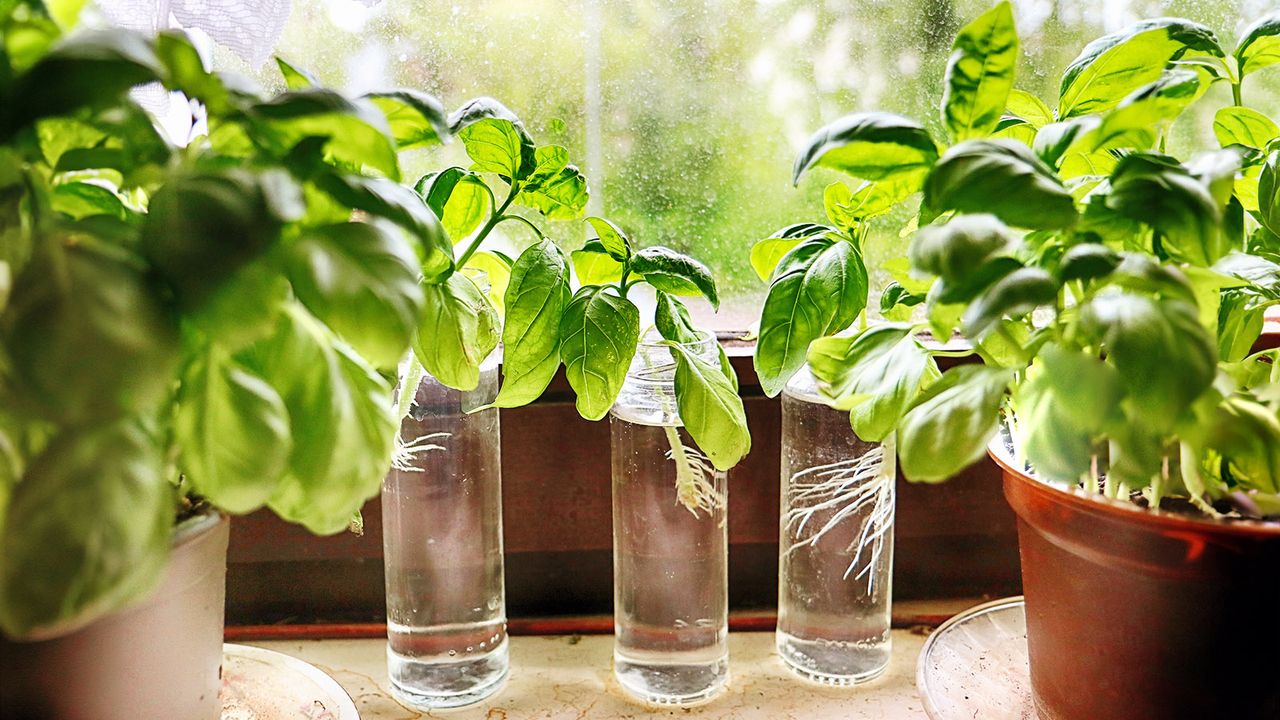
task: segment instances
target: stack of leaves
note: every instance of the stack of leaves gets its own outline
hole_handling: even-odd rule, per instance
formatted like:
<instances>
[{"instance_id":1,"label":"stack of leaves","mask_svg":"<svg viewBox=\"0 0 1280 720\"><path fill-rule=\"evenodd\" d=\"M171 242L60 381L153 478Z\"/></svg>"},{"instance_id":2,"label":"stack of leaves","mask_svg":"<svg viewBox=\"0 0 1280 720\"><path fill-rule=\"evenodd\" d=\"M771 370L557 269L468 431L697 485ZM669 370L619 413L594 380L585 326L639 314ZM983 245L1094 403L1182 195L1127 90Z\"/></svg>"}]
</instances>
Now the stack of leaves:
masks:
<instances>
[{"instance_id":1,"label":"stack of leaves","mask_svg":"<svg viewBox=\"0 0 1280 720\"><path fill-rule=\"evenodd\" d=\"M1254 22L1229 54L1206 27L1171 17L1143 22L1090 43L1064 73L1056 111L1014 86L1018 40L1009 3L1000 4L959 31L946 76L941 119L955 145L943 149L916 121L881 113L853 114L817 132L796 163L796 178L814 166L832 168L865 181L852 193L839 182L827 189L828 226L792 226L756 246L757 270L770 270L771 288L762 319L760 368L776 389L807 358L826 395L851 414L854 431L868 440L895 438L903 472L910 480L943 481L979 458L998 431L1001 413L1009 411L1016 451L1041 477L1119 496L1140 491L1152 506L1174 493L1210 512L1225 499L1247 514L1280 514L1280 394L1275 393L1275 351L1249 354L1261 334L1264 310L1280 300L1280 130L1270 118L1241 104L1245 77L1280 61L1280 14ZM824 247L858 242L868 219L918 197L920 208L902 234L911 237L908 252L885 267L896 277L881 295L880 309L895 322L844 333L865 300L862 266ZM1231 85L1235 104L1217 111L1213 130L1221 146L1180 161L1166 154L1169 126L1216 81ZM939 373L933 357L956 353L920 341L925 327L940 339L960 331L984 362ZM913 312L922 309L925 321L909 322Z\"/></svg>"}]
</instances>

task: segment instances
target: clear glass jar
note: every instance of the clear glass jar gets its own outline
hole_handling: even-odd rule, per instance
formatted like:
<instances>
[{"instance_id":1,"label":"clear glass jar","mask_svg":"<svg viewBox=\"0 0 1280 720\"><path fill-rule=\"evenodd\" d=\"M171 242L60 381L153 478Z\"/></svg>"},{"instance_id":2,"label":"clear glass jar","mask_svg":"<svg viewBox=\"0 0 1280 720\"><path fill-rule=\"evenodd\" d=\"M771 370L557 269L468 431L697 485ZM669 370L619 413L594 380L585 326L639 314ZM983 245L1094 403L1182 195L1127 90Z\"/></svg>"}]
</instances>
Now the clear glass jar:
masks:
<instances>
[{"instance_id":1,"label":"clear glass jar","mask_svg":"<svg viewBox=\"0 0 1280 720\"><path fill-rule=\"evenodd\" d=\"M676 406L673 381L675 365L670 348L651 341L640 345L623 388L611 412L615 591L615 675L624 689L645 701L664 704L693 704L713 697L728 681L726 474L714 469L683 428ZM712 363L718 360L718 343L710 337L685 346Z\"/></svg>"},{"instance_id":2,"label":"clear glass jar","mask_svg":"<svg viewBox=\"0 0 1280 720\"><path fill-rule=\"evenodd\" d=\"M781 502L778 627L776 636L778 653L791 669L806 679L833 685L847 685L871 680L885 671L890 657L891 593L896 464L892 447L862 441L851 431L848 412L836 410L822 397L807 366L789 382L782 395Z\"/></svg>"},{"instance_id":3,"label":"clear glass jar","mask_svg":"<svg viewBox=\"0 0 1280 720\"><path fill-rule=\"evenodd\" d=\"M478 387L467 393L448 388L427 374L421 379L408 416L402 422L395 463L383 485L382 500L388 634L388 669L393 691L402 701L420 708L457 707L474 703L497 691L509 668L506 626L502 529L500 432L498 409L475 410L493 401L498 391L498 353L494 353L482 366Z\"/></svg>"}]
</instances>

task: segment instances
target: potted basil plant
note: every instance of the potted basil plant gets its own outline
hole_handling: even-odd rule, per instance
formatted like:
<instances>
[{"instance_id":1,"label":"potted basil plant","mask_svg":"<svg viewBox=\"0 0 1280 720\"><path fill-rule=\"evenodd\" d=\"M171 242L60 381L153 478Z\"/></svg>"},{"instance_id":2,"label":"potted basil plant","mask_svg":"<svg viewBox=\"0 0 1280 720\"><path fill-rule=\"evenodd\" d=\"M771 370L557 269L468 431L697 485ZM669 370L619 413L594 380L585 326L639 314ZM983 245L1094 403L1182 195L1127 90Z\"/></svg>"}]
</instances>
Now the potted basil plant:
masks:
<instances>
[{"instance_id":1,"label":"potted basil plant","mask_svg":"<svg viewBox=\"0 0 1280 720\"><path fill-rule=\"evenodd\" d=\"M1280 487L1271 457L1280 444L1273 350L1257 351L1265 310L1278 299L1280 134L1271 118L1241 105L1245 78L1280 59L1280 15L1252 23L1229 54L1201 24L1173 18L1145 21L1089 44L1064 74L1056 110L1013 88L1017 33L1004 3L960 31L947 76L942 118L956 144L938 153L922 141L923 126L904 119L847 120L818 135L797 169L823 164L880 183L909 178L922 197L907 256L911 274L881 298L888 311L904 301L922 306L927 321L892 323L811 343L808 359L826 397L851 408L854 425L880 418L908 480L939 483L989 452L1005 470L1005 494L1018 515L1034 702L1041 718L1271 718L1280 710L1280 693L1256 653L1280 640L1273 623L1259 622L1280 598L1273 570L1280 559ZM1214 82L1230 83L1235 104L1217 111L1213 131L1220 145L1179 160L1167 154L1169 124ZM937 374L927 370L935 351L916 336L925 327L945 338L957 327L983 361Z\"/></svg>"},{"instance_id":2,"label":"potted basil plant","mask_svg":"<svg viewBox=\"0 0 1280 720\"><path fill-rule=\"evenodd\" d=\"M408 90L353 99L319 87L264 97L242 79L209 72L186 36L166 32L153 39L127 32L63 34L41 5L21 2L0 25L5 38L0 75L0 191L3 220L0 254L0 620L5 710L24 717L103 718L157 717L202 720L218 718L227 517L265 507L318 533L341 532L379 487L391 460L395 427L390 376L416 336L426 306L418 278L450 265L439 221L399 179L398 150L439 141L447 131L439 102ZM126 92L151 81L203 103L210 132L181 148L168 142Z\"/></svg>"}]
</instances>

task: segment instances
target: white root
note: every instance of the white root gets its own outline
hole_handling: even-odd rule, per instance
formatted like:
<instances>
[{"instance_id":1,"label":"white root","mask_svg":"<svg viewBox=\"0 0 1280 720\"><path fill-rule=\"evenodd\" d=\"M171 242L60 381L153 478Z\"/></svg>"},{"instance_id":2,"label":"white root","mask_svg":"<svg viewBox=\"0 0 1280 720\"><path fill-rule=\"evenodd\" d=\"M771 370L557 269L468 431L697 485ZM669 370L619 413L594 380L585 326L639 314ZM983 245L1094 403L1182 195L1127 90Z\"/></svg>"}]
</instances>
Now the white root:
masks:
<instances>
[{"instance_id":1,"label":"white root","mask_svg":"<svg viewBox=\"0 0 1280 720\"><path fill-rule=\"evenodd\" d=\"M403 472L425 472L415 464L418 456L431 451L442 451L446 449L443 445L437 444L434 441L447 439L452 434L448 432L437 432L418 437L406 443L397 436L395 448L392 459L392 469Z\"/></svg>"},{"instance_id":2,"label":"white root","mask_svg":"<svg viewBox=\"0 0 1280 720\"><path fill-rule=\"evenodd\" d=\"M677 500L697 518L701 511L710 514L725 505L725 494L716 487L717 472L707 457L695 448L685 446L679 436L677 427L667 427L666 432L670 446L666 454L667 458L673 460L676 465L676 484Z\"/></svg>"},{"instance_id":3,"label":"white root","mask_svg":"<svg viewBox=\"0 0 1280 720\"><path fill-rule=\"evenodd\" d=\"M867 578L867 591L872 593L875 577L872 571L882 557L894 521L895 483L896 470L893 449L879 446L858 457L805 469L793 475L788 487L789 509L783 519L787 535L792 541L787 550L788 554L804 547L815 547L825 536L842 523L855 516L860 517L861 528L857 537L845 550L854 555L844 575L845 580L856 571L855 579ZM812 526L819 515L827 515L826 521L815 530Z\"/></svg>"}]
</instances>

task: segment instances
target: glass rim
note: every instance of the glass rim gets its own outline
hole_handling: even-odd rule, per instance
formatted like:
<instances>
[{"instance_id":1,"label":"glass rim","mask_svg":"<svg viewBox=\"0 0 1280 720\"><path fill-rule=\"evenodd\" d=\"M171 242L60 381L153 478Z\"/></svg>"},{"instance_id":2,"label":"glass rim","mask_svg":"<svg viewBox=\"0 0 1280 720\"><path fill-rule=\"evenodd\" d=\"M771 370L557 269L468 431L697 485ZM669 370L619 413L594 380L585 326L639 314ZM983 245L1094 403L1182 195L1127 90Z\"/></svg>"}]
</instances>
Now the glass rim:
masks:
<instances>
[{"instance_id":1,"label":"glass rim","mask_svg":"<svg viewBox=\"0 0 1280 720\"><path fill-rule=\"evenodd\" d=\"M717 337L714 332L703 330L695 330L701 337L697 340L686 342L674 342L661 337L655 328L644 335L638 343L637 348L657 349L670 348L672 343L688 349L698 348L717 341Z\"/></svg>"}]
</instances>

